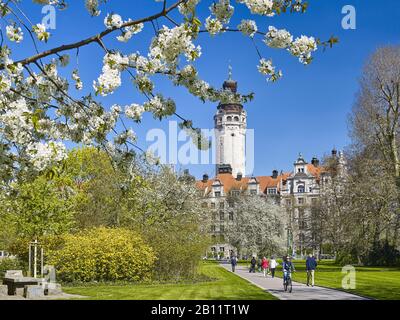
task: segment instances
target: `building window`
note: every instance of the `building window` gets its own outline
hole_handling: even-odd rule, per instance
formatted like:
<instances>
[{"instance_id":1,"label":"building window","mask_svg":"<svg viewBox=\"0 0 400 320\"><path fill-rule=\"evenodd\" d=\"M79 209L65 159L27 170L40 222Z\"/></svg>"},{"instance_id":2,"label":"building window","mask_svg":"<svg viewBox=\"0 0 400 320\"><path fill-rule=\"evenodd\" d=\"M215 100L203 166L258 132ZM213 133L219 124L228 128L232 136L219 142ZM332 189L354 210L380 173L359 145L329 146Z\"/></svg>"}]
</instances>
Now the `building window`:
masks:
<instances>
[{"instance_id":1,"label":"building window","mask_svg":"<svg viewBox=\"0 0 400 320\"><path fill-rule=\"evenodd\" d=\"M219 250L220 252L224 252L225 250L225 248L224 247L220 247Z\"/></svg>"},{"instance_id":2,"label":"building window","mask_svg":"<svg viewBox=\"0 0 400 320\"><path fill-rule=\"evenodd\" d=\"M268 194L277 194L277 189L275 188L268 188L267 191Z\"/></svg>"},{"instance_id":3,"label":"building window","mask_svg":"<svg viewBox=\"0 0 400 320\"><path fill-rule=\"evenodd\" d=\"M213 225L211 227L211 232L215 232L216 231L216 227L217 226Z\"/></svg>"},{"instance_id":4,"label":"building window","mask_svg":"<svg viewBox=\"0 0 400 320\"><path fill-rule=\"evenodd\" d=\"M220 225L220 231L222 234L225 230L224 229L224 225Z\"/></svg>"},{"instance_id":5,"label":"building window","mask_svg":"<svg viewBox=\"0 0 400 320\"><path fill-rule=\"evenodd\" d=\"M215 197L220 197L221 196L221 192L219 191L215 191L214 193Z\"/></svg>"},{"instance_id":6,"label":"building window","mask_svg":"<svg viewBox=\"0 0 400 320\"><path fill-rule=\"evenodd\" d=\"M305 188L304 185L300 185L299 187L298 185L298 193L304 193L305 192Z\"/></svg>"},{"instance_id":7,"label":"building window","mask_svg":"<svg viewBox=\"0 0 400 320\"><path fill-rule=\"evenodd\" d=\"M214 207L216 207L214 202L211 203L211 208L214 209L216 208Z\"/></svg>"},{"instance_id":8,"label":"building window","mask_svg":"<svg viewBox=\"0 0 400 320\"><path fill-rule=\"evenodd\" d=\"M304 173L304 168L298 168L298 172L300 173Z\"/></svg>"},{"instance_id":9,"label":"building window","mask_svg":"<svg viewBox=\"0 0 400 320\"><path fill-rule=\"evenodd\" d=\"M233 212L229 212L229 220L232 221L234 220L234 216Z\"/></svg>"},{"instance_id":10,"label":"building window","mask_svg":"<svg viewBox=\"0 0 400 320\"><path fill-rule=\"evenodd\" d=\"M232 121L232 117L230 116L228 116L227 119L228 122Z\"/></svg>"},{"instance_id":11,"label":"building window","mask_svg":"<svg viewBox=\"0 0 400 320\"><path fill-rule=\"evenodd\" d=\"M252 195L256 195L257 194L257 190L256 189L252 189L251 191L250 189L250 194Z\"/></svg>"},{"instance_id":12,"label":"building window","mask_svg":"<svg viewBox=\"0 0 400 320\"><path fill-rule=\"evenodd\" d=\"M235 116L234 119L234 121L239 121L239 117L237 116Z\"/></svg>"},{"instance_id":13,"label":"building window","mask_svg":"<svg viewBox=\"0 0 400 320\"><path fill-rule=\"evenodd\" d=\"M291 200L290 199L286 199L286 206L291 206Z\"/></svg>"},{"instance_id":14,"label":"building window","mask_svg":"<svg viewBox=\"0 0 400 320\"><path fill-rule=\"evenodd\" d=\"M304 198L298 198L298 204L301 204L299 205L304 204Z\"/></svg>"},{"instance_id":15,"label":"building window","mask_svg":"<svg viewBox=\"0 0 400 320\"><path fill-rule=\"evenodd\" d=\"M211 247L211 251L214 252L216 251L216 247Z\"/></svg>"},{"instance_id":16,"label":"building window","mask_svg":"<svg viewBox=\"0 0 400 320\"><path fill-rule=\"evenodd\" d=\"M236 190L232 190L234 191L231 191L231 195L234 196L239 196L240 195L240 191Z\"/></svg>"},{"instance_id":17,"label":"building window","mask_svg":"<svg viewBox=\"0 0 400 320\"><path fill-rule=\"evenodd\" d=\"M224 221L224 212L220 212L220 221Z\"/></svg>"},{"instance_id":18,"label":"building window","mask_svg":"<svg viewBox=\"0 0 400 320\"><path fill-rule=\"evenodd\" d=\"M219 205L219 207L220 209L224 209L224 202L220 202Z\"/></svg>"},{"instance_id":19,"label":"building window","mask_svg":"<svg viewBox=\"0 0 400 320\"><path fill-rule=\"evenodd\" d=\"M230 202L228 202L229 209L230 208L234 208L234 202L232 201Z\"/></svg>"}]
</instances>

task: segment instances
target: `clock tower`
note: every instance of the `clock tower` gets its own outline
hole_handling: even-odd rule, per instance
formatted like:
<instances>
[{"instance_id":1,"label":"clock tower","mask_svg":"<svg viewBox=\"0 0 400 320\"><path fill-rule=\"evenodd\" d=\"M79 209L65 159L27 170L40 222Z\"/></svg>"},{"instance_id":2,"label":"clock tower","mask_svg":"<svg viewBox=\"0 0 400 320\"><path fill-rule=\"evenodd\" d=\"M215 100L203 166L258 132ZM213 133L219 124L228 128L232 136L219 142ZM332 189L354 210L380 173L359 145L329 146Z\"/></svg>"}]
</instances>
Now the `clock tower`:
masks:
<instances>
[{"instance_id":1,"label":"clock tower","mask_svg":"<svg viewBox=\"0 0 400 320\"><path fill-rule=\"evenodd\" d=\"M220 168L230 164L232 170L232 174L235 178L238 174L244 176L246 175L245 166L246 120L247 116L242 104L234 101L227 101L218 105L216 114L214 115L216 146L216 174L220 173ZM232 79L232 70L229 66L229 77L223 84L223 90L237 95L237 82Z\"/></svg>"}]
</instances>

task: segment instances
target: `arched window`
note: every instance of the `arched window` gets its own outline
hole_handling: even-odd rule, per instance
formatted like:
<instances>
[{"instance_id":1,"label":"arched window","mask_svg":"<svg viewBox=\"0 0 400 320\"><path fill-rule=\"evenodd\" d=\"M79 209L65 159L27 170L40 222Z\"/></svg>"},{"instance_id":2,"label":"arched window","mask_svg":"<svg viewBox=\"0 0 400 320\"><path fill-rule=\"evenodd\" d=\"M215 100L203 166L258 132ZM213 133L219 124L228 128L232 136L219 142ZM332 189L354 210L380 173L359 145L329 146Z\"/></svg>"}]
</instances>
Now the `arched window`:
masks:
<instances>
[{"instance_id":1,"label":"arched window","mask_svg":"<svg viewBox=\"0 0 400 320\"><path fill-rule=\"evenodd\" d=\"M305 188L304 185L300 185L299 187L298 185L298 193L304 193L305 192Z\"/></svg>"},{"instance_id":2,"label":"arched window","mask_svg":"<svg viewBox=\"0 0 400 320\"><path fill-rule=\"evenodd\" d=\"M239 117L237 116L235 116L234 119L234 121L239 121Z\"/></svg>"},{"instance_id":3,"label":"arched window","mask_svg":"<svg viewBox=\"0 0 400 320\"><path fill-rule=\"evenodd\" d=\"M232 121L232 117L230 116L228 116L227 119L228 122Z\"/></svg>"}]
</instances>

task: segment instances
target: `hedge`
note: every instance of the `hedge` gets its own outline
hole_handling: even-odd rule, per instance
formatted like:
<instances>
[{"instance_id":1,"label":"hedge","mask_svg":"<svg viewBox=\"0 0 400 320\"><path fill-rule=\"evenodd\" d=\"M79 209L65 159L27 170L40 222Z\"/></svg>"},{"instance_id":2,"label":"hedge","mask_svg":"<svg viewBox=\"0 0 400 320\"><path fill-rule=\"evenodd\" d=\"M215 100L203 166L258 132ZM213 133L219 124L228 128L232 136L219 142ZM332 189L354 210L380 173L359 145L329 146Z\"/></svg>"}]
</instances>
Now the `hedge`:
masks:
<instances>
[{"instance_id":1,"label":"hedge","mask_svg":"<svg viewBox=\"0 0 400 320\"><path fill-rule=\"evenodd\" d=\"M152 248L145 243L140 235L130 230L119 228L107 228L101 227L92 229L76 234L69 234L57 239L58 246L49 246L47 250L46 258L46 263L55 266L58 279L67 282L113 281L119 280L134 281L140 281L149 280L153 269L156 258Z\"/></svg>"}]
</instances>

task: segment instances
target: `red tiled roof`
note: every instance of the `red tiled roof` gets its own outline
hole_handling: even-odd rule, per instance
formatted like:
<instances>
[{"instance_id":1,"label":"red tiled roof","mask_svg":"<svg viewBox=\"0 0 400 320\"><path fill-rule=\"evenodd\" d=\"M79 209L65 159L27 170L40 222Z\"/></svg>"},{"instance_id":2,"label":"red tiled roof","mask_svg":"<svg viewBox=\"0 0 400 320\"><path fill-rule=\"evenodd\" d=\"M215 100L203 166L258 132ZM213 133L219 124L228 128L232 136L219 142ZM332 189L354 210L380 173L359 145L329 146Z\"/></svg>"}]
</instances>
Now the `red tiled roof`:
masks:
<instances>
[{"instance_id":1,"label":"red tiled roof","mask_svg":"<svg viewBox=\"0 0 400 320\"><path fill-rule=\"evenodd\" d=\"M320 175L321 173L326 171L324 167L318 166L317 167L312 164L308 164L307 167L307 171L311 174L316 177L317 181L318 180L320 179Z\"/></svg>"},{"instance_id":2,"label":"red tiled roof","mask_svg":"<svg viewBox=\"0 0 400 320\"><path fill-rule=\"evenodd\" d=\"M210 179L205 182L201 181L201 180L196 182L196 187L201 190L207 189L207 193L211 191L211 187L214 182L218 180L223 186L225 195L232 190L245 190L248 188L248 184L252 177L244 177L240 180L237 180L235 177L228 173L224 174L218 174L214 179ZM258 183L259 183L259 187L262 192L266 192L268 188L275 188L279 189L279 185L281 180L286 180L290 173L285 173L275 178L271 176L259 176L255 177Z\"/></svg>"},{"instance_id":3,"label":"red tiled roof","mask_svg":"<svg viewBox=\"0 0 400 320\"><path fill-rule=\"evenodd\" d=\"M232 190L246 190L248 187L248 183L251 177L244 177L240 180L237 180L235 177L228 173L223 174L219 174L213 179L208 179L205 183L201 180L196 182L196 187L207 192L207 194L211 191L211 187L214 182L218 180L223 186L225 195ZM260 192L267 193L267 188L277 188L278 191L280 191L280 182L283 181L284 183L291 174L290 172L279 174L276 179L271 176L259 176L255 177L259 184ZM316 167L311 164L307 164L307 171L314 176L315 176L318 181L321 173L325 171L323 167Z\"/></svg>"}]
</instances>

